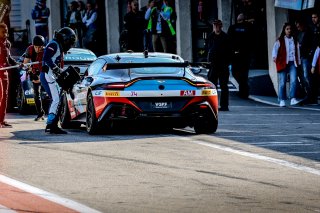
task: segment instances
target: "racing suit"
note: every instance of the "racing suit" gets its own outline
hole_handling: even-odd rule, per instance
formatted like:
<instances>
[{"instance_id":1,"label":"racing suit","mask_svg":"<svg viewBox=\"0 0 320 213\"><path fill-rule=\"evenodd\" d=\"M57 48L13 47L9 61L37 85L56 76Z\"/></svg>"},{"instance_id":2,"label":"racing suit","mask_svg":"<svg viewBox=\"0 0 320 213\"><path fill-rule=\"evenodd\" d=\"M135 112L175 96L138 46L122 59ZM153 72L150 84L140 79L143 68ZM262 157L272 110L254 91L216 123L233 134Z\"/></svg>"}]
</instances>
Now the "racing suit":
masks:
<instances>
[{"instance_id":1,"label":"racing suit","mask_svg":"<svg viewBox=\"0 0 320 213\"><path fill-rule=\"evenodd\" d=\"M4 70L0 71L0 127L6 124L4 120L6 112L8 99L9 79L8 71L7 70ZM7 39L3 39L5 40L0 40L0 68L5 67L7 67L11 65L16 65L17 63L11 56L10 52L11 44Z\"/></svg>"},{"instance_id":2,"label":"racing suit","mask_svg":"<svg viewBox=\"0 0 320 213\"><path fill-rule=\"evenodd\" d=\"M51 128L51 127L55 128L57 127L58 119L59 114L58 109L60 98L60 88L57 83L56 79L60 72L62 72L63 64L63 56L64 54L61 47L58 42L54 39L52 39L45 48L43 58L43 64L44 68L42 69L46 72L45 75L46 80L48 83L52 98L52 101L49 109L47 121L47 126L46 130L47 132L47 128Z\"/></svg>"}]
</instances>

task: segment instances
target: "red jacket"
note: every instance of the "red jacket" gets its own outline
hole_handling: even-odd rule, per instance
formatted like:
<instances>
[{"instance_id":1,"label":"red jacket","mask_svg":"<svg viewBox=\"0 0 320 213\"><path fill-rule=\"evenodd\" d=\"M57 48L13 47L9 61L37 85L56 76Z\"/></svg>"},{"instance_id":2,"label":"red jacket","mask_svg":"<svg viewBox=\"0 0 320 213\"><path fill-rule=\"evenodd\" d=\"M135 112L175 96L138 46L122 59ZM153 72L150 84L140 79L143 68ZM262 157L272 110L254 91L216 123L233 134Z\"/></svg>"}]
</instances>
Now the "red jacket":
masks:
<instances>
[{"instance_id":1,"label":"red jacket","mask_svg":"<svg viewBox=\"0 0 320 213\"><path fill-rule=\"evenodd\" d=\"M276 60L276 66L277 72L281 72L282 71L286 68L287 62L286 63L287 55L285 41L284 37L280 37L282 38L279 38L280 46L278 50L278 52ZM295 45L295 61L297 65L298 63L298 52L297 45L296 41L294 41Z\"/></svg>"},{"instance_id":2,"label":"red jacket","mask_svg":"<svg viewBox=\"0 0 320 213\"><path fill-rule=\"evenodd\" d=\"M34 48L34 45L30 45L27 49L25 53L25 57L31 59L32 62L38 62L38 61L41 63L32 65L32 72L35 73L40 71L41 73L42 71L42 63L43 55L43 51L41 51L37 53L36 52Z\"/></svg>"}]
</instances>

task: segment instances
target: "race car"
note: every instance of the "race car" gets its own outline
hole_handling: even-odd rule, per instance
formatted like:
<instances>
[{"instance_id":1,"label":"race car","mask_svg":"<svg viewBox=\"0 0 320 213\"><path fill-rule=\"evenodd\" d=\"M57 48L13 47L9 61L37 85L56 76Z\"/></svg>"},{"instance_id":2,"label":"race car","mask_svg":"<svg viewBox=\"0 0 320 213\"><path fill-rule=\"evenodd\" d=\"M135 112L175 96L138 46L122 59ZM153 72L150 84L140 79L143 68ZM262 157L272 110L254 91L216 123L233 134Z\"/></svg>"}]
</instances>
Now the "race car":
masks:
<instances>
[{"instance_id":1,"label":"race car","mask_svg":"<svg viewBox=\"0 0 320 213\"><path fill-rule=\"evenodd\" d=\"M33 86L27 71L22 69L20 72L21 77L20 78L20 83L17 88L16 104L18 112L21 114L27 114L35 112L35 104ZM96 55L91 51L87 49L77 48L71 48L64 56L64 60L65 68L71 65L79 68L81 73L83 74L92 62L97 59ZM47 109L50 103L50 99L44 89L42 87L41 91L41 95L43 102L45 111ZM23 55L18 61L23 61Z\"/></svg>"},{"instance_id":2,"label":"race car","mask_svg":"<svg viewBox=\"0 0 320 213\"><path fill-rule=\"evenodd\" d=\"M90 134L107 133L114 128L120 128L129 123L131 127L139 125L152 126L156 125L164 127L176 128L193 127L196 133L214 133L218 125L218 100L216 86L204 78L193 73L196 69L192 67L178 55L163 53L135 53L130 52L126 53L120 53L101 56L91 64L81 81L75 84L68 92L63 92L62 111L60 118L61 128L73 128L78 127L82 124L86 124L86 131Z\"/></svg>"}]
</instances>

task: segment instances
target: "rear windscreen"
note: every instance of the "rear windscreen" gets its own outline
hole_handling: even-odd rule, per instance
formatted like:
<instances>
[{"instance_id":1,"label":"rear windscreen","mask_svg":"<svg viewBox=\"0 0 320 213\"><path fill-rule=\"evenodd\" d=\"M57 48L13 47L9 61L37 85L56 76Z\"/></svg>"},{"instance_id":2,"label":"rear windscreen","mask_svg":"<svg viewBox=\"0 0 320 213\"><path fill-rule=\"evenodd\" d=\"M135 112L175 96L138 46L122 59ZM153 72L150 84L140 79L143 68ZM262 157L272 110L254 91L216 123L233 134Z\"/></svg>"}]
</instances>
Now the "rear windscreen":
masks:
<instances>
[{"instance_id":1,"label":"rear windscreen","mask_svg":"<svg viewBox=\"0 0 320 213\"><path fill-rule=\"evenodd\" d=\"M131 68L130 70L131 74L172 74L177 73L177 74L183 71L183 68L179 67L143 67L139 68ZM175 63L180 62L175 59L167 58L151 58L151 57L146 59L144 58L135 58L134 61L130 60L123 61L126 63Z\"/></svg>"}]
</instances>

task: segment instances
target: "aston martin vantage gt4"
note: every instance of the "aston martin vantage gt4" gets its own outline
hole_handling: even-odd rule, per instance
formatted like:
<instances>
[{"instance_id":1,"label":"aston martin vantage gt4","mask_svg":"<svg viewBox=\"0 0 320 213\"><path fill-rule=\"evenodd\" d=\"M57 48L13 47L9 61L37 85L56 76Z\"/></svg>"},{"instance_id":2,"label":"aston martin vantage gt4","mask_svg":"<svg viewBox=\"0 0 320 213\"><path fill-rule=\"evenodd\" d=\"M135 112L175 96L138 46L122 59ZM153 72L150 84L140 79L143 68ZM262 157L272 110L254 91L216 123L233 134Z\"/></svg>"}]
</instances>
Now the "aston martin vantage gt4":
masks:
<instances>
[{"instance_id":1,"label":"aston martin vantage gt4","mask_svg":"<svg viewBox=\"0 0 320 213\"><path fill-rule=\"evenodd\" d=\"M177 128L194 127L196 134L206 134L215 132L218 125L218 99L216 87L211 82L200 76L194 74L195 68L191 66L178 55L162 53L146 53L120 53L101 56L90 65L88 69L79 82L74 85L69 91L63 93L62 109L60 120L62 128L73 128L78 127L82 124L86 124L86 129L89 134L106 133L114 128L121 127L125 123L134 126L144 125L148 126L157 125L168 128Z\"/></svg>"}]
</instances>

